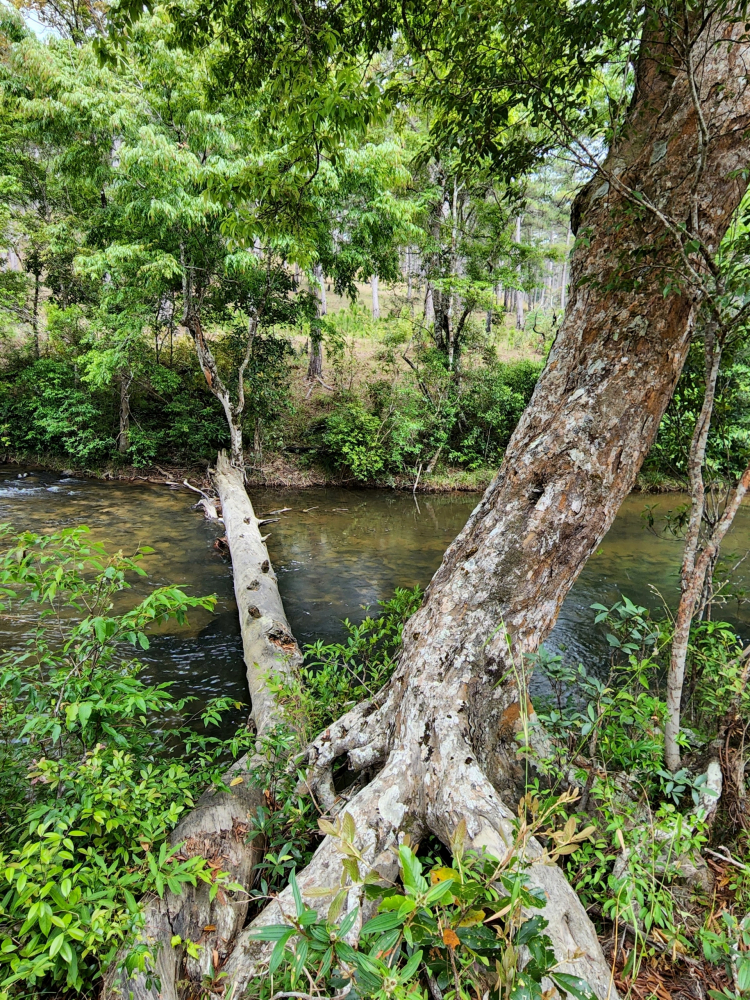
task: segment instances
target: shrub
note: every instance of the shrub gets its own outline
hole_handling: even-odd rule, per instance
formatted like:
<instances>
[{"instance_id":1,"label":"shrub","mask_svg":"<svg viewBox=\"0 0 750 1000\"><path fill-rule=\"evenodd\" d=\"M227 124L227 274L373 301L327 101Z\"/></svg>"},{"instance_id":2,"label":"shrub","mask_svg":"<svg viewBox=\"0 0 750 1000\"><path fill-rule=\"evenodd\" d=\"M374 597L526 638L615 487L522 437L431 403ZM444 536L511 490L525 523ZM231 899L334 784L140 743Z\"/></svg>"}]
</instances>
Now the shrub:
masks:
<instances>
[{"instance_id":1,"label":"shrub","mask_svg":"<svg viewBox=\"0 0 750 1000\"><path fill-rule=\"evenodd\" d=\"M174 619L183 624L191 607L213 608L213 598L192 598L176 587L157 588L127 612L113 614L114 597L128 588L127 575L144 573L140 564L147 548L130 558L109 555L79 527L47 536L25 533L13 539L6 527L0 535L0 606L5 613L38 623L20 647L4 653L0 661L0 871L6 887L0 903L0 995L19 986L39 992L52 989L91 990L122 945L132 940L142 921L138 898L144 893L179 892L184 883L209 882L212 893L229 884L201 858L184 859L168 843L169 833L209 782L219 783L227 755L252 742L245 732L229 743L195 733L189 725L159 728L154 720L183 714L186 702L171 699L167 685L148 685L137 679L141 666L133 651L148 647L148 627ZM204 724L215 722L229 705L228 699L216 699L203 714ZM129 967L144 967L148 956L146 944L131 949Z\"/></svg>"},{"instance_id":2,"label":"shrub","mask_svg":"<svg viewBox=\"0 0 750 1000\"><path fill-rule=\"evenodd\" d=\"M366 481L374 478L386 468L387 463L384 438L384 426L378 417L366 411L359 402L347 402L335 409L327 419L323 440L330 456L337 467L350 470L355 478L361 481Z\"/></svg>"}]
</instances>

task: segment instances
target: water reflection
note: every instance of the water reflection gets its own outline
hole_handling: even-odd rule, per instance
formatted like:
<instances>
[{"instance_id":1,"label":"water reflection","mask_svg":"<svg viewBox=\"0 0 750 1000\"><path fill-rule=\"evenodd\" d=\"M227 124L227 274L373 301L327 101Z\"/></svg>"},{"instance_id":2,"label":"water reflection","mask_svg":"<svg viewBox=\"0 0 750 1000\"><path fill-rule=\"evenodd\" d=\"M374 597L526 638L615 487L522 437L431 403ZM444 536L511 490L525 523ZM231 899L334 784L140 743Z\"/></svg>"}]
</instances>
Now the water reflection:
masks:
<instances>
[{"instance_id":1,"label":"water reflection","mask_svg":"<svg viewBox=\"0 0 750 1000\"><path fill-rule=\"evenodd\" d=\"M198 704L219 693L247 700L230 566L212 547L221 528L206 522L192 508L193 496L158 485L71 479L50 473L35 473L19 480L17 467L0 466L0 521L10 521L18 528L46 531L86 522L97 539L130 552L141 542L157 550L146 562L150 584L180 583L196 594L217 594L216 614L194 613L187 629L171 629L155 636L143 658L150 679L174 681L176 694L197 696ZM258 514L289 507L268 529L268 546L292 628L300 643L341 637L341 618L362 619L362 607L390 596L396 586L426 585L445 551L479 499L474 493L418 497L386 490L255 490L251 495ZM593 668L606 669L609 650L601 630L592 627L592 602L613 603L622 592L641 604L656 608L661 597L674 605L681 550L679 541L652 535L643 529L642 512L646 502L657 503L657 516L681 502L679 494L656 498L633 495L626 500L617 520L570 593L548 645ZM724 549L742 556L750 547L750 510L742 508ZM750 638L750 607L727 606L723 615L737 624L744 638ZM17 637L0 632L0 641L17 642ZM144 582L137 582L134 592L143 593Z\"/></svg>"}]
</instances>

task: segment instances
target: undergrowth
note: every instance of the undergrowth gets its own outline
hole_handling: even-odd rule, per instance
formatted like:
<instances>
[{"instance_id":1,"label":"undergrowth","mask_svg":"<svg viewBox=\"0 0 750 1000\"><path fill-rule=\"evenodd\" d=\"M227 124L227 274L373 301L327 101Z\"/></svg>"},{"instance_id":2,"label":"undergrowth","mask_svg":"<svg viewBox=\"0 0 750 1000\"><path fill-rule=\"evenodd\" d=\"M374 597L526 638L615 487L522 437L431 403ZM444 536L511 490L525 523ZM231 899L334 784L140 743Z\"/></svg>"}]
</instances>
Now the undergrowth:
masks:
<instances>
[{"instance_id":1,"label":"undergrowth","mask_svg":"<svg viewBox=\"0 0 750 1000\"><path fill-rule=\"evenodd\" d=\"M636 976L643 962L711 961L725 974L724 1000L746 996L750 988L750 931L744 913L750 900L750 876L742 861L730 868L732 882L718 899L703 856L716 832L741 855L746 844L721 809L716 820L700 751L714 736L719 705L739 695L742 718L748 713L736 636L726 623L697 623L691 642L691 732L684 731L685 767L675 775L663 769L663 667L669 648L671 624L627 600L592 608L613 652L607 678L542 651L534 665L548 680L552 696L537 705L537 723L544 726L546 751L518 746L530 764L528 793L521 802L513 847L503 859L466 849L461 824L449 845L401 843L398 877L389 883L366 866L357 848L350 816L322 817L313 799L302 792L301 750L318 731L386 683L396 666L404 624L421 603L421 592L401 590L358 624L346 621L344 642L308 645L298 680L277 690L287 721L263 739L257 778L266 793L247 834L264 841L264 857L251 890L251 916L290 883L294 890L295 914L261 934L275 942L271 974L252 986L259 1000L284 992L369 998L471 1000L488 992L505 1000L542 1000L548 977L561 994L589 998L587 984L559 974L545 930L544 903L527 886L522 848L533 835L562 868L606 939L629 943L625 975ZM81 529L15 536L5 527L0 558L0 600L18 639L0 661L0 808L0 872L6 884L0 903L0 996L91 992L124 943L129 944L128 969L148 969L154 957L137 941L143 892L179 892L186 882L240 890L200 858L186 859L167 844L169 833L207 784L220 785L227 758L259 746L248 729L226 742L210 736L210 727L230 705L219 698L204 711L199 734L192 719L170 728L162 720L186 715L186 702L172 699L167 686L140 682L137 649L148 647L148 628L171 619L182 624L191 608L212 608L214 599L190 597L177 587L158 588L123 612L129 575L143 575L144 548L133 557L110 556ZM338 839L348 882L319 890L332 900L322 913L312 909L295 880L326 833ZM363 888L368 912L357 942L351 935L359 914L343 907L353 886Z\"/></svg>"}]
</instances>

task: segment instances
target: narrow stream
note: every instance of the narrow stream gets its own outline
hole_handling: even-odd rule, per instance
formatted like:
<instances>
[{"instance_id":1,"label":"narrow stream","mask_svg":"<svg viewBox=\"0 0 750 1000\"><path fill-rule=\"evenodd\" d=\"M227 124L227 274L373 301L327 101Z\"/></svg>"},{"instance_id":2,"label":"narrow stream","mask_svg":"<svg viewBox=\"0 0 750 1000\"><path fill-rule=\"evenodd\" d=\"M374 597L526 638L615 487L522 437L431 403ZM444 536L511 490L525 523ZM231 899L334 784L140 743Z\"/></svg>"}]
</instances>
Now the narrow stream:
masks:
<instances>
[{"instance_id":1,"label":"narrow stream","mask_svg":"<svg viewBox=\"0 0 750 1000\"><path fill-rule=\"evenodd\" d=\"M185 586L193 594L217 594L216 613L194 612L187 627L166 630L154 636L149 650L141 655L149 679L174 682L175 694L196 697L195 708L219 693L247 702L238 623L236 619L230 563L213 548L222 527L204 521L192 508L193 498L188 492L145 483L136 484L77 479L33 470L20 479L18 466L0 466L0 522L11 522L15 529L45 532L77 524L88 524L95 539L130 553L141 543L156 549L144 564L150 575L135 584L134 594L144 593L149 586L173 583ZM251 493L257 514L288 508L269 528L268 546L292 629L301 644L342 637L341 619L362 620L364 606L389 597L396 586L427 585L444 552L480 498L475 494L413 495L384 490L265 490ZM574 661L604 669L609 655L603 631L593 626L592 602L613 603L622 594L653 609L664 600L675 604L681 547L679 540L655 536L644 529L642 515L646 503L657 504L656 516L685 501L679 494L650 497L634 494L626 500L617 520L570 593L548 645ZM750 550L750 507L742 508L723 551L739 559ZM736 624L745 640L750 638L750 606L732 602L721 615ZM0 642L7 647L19 638L0 626ZM734 572L739 582L750 574L750 558ZM243 712L225 722L230 730Z\"/></svg>"}]
</instances>

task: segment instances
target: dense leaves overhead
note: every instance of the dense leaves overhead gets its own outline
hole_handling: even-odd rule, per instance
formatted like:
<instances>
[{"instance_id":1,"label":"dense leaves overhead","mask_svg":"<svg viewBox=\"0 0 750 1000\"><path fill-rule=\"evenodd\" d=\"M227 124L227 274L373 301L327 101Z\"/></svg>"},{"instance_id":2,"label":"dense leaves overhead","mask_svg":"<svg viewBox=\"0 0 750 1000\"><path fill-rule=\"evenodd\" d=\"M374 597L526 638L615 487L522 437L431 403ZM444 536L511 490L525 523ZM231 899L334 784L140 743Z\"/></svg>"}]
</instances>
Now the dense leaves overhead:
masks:
<instances>
[{"instance_id":1,"label":"dense leaves overhead","mask_svg":"<svg viewBox=\"0 0 750 1000\"><path fill-rule=\"evenodd\" d=\"M368 128L381 113L405 100L426 102L430 108L430 149L458 149L465 168L487 159L508 179L529 170L546 151L575 136L606 131L615 93L621 91L621 72L626 74L643 13L621 0L591 0L575 4L557 0L431 0L367 3L351 0L329 5L312 0L170 0L168 6L180 44L198 49L220 38L220 48L212 67L218 86L229 90L261 93L269 123L289 129L288 170L317 169L320 156L337 158L345 131ZM122 1L113 19L113 34L139 12L141 5Z\"/></svg>"}]
</instances>

